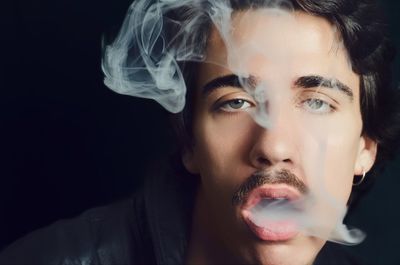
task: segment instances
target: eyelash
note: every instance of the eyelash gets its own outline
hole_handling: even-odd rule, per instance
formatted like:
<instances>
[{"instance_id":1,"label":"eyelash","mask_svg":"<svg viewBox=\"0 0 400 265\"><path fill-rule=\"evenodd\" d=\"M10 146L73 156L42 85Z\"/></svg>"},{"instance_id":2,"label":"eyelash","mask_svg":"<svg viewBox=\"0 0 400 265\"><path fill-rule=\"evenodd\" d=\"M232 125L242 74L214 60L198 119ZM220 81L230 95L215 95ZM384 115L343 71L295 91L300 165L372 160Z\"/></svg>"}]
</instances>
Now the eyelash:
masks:
<instances>
[{"instance_id":1,"label":"eyelash","mask_svg":"<svg viewBox=\"0 0 400 265\"><path fill-rule=\"evenodd\" d=\"M310 97L306 99L299 102L298 106L303 108L307 111L315 114L322 115L328 114L336 111L336 107L325 100L324 100L319 97ZM223 102L222 102L215 107L216 110L227 113L232 113L239 112L251 107L253 107L256 105L254 103L248 100L241 98L235 98L233 99L227 100ZM319 103L328 108L328 110L320 111L311 109L311 107L306 105L308 103L314 103ZM247 105L244 109L242 106L236 109L231 107L228 110L229 104L236 102L234 101L240 101L244 103L242 104L247 104Z\"/></svg>"},{"instance_id":2,"label":"eyelash","mask_svg":"<svg viewBox=\"0 0 400 265\"><path fill-rule=\"evenodd\" d=\"M250 107L254 107L254 103L253 103L248 100L241 98L236 98L222 102L216 106L216 109L220 111L225 112L232 113L242 111ZM247 104L246 108L243 108L241 107L237 109L235 109L231 107L231 109L227 109L228 105L235 102L236 101L240 101L244 103L242 104Z\"/></svg>"},{"instance_id":3,"label":"eyelash","mask_svg":"<svg viewBox=\"0 0 400 265\"><path fill-rule=\"evenodd\" d=\"M300 107L302 107L308 111L312 113L318 114L321 115L328 114L333 112L337 110L336 109L333 105L322 99L317 97L313 97L315 98L309 98L300 102ZM329 109L325 110L313 110L309 104L308 106L305 104L310 103L315 103L313 104L317 103L315 102L320 103L327 108Z\"/></svg>"}]
</instances>

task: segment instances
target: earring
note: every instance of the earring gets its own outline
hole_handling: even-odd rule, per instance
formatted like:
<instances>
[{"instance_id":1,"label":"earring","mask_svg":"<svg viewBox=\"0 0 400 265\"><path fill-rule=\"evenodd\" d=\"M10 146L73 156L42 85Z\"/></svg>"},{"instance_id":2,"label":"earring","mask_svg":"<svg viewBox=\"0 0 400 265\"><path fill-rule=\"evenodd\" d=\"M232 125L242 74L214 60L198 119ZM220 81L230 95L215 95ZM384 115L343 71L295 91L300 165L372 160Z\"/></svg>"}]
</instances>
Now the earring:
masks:
<instances>
[{"instance_id":1,"label":"earring","mask_svg":"<svg viewBox=\"0 0 400 265\"><path fill-rule=\"evenodd\" d=\"M364 170L363 169L363 174L360 180L355 183L353 183L353 186L358 186L363 182L366 175L366 171Z\"/></svg>"}]
</instances>

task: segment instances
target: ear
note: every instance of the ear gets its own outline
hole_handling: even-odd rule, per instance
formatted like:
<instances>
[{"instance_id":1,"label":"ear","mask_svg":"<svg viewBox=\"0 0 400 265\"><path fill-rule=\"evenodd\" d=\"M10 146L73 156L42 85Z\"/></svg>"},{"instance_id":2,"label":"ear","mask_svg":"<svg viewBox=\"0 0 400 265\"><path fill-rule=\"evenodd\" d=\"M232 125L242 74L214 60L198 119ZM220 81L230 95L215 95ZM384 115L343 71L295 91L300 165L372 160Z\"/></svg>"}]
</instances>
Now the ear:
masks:
<instances>
[{"instance_id":1,"label":"ear","mask_svg":"<svg viewBox=\"0 0 400 265\"><path fill-rule=\"evenodd\" d=\"M195 157L193 151L194 150L188 150L186 147L182 155L182 160L183 164L186 169L186 170L192 174L199 174L199 172Z\"/></svg>"},{"instance_id":2,"label":"ear","mask_svg":"<svg viewBox=\"0 0 400 265\"><path fill-rule=\"evenodd\" d=\"M358 153L356 161L354 175L363 175L364 172L368 172L372 167L375 161L377 152L377 142L373 140L366 136L361 136L360 141Z\"/></svg>"}]
</instances>

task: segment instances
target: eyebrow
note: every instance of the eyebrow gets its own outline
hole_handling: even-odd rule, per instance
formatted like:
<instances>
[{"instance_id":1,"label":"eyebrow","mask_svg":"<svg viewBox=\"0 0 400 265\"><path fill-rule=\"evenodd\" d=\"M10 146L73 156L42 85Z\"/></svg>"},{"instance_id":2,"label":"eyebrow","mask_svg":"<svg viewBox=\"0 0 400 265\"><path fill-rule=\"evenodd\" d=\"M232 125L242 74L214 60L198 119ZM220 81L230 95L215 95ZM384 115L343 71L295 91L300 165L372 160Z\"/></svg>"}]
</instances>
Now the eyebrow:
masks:
<instances>
[{"instance_id":1,"label":"eyebrow","mask_svg":"<svg viewBox=\"0 0 400 265\"><path fill-rule=\"evenodd\" d=\"M221 76L214 79L210 81L203 86L202 93L203 95L207 95L216 90L220 88L227 87L235 87L240 89L244 89L242 83L243 83L248 84L253 87L254 86L255 88L257 83L257 79L253 76L248 77L246 78L240 77L234 74L230 74L230 75ZM242 79L242 82L241 81L240 79Z\"/></svg>"},{"instance_id":2,"label":"eyebrow","mask_svg":"<svg viewBox=\"0 0 400 265\"><path fill-rule=\"evenodd\" d=\"M353 100L354 96L351 88L335 78L327 78L322 76L316 75L310 75L304 76L298 78L294 83L295 86L301 88L308 88L323 87L331 89L336 89L343 93L350 98L351 102ZM260 79L254 76L250 76L246 78L242 78L243 82L240 81L240 77L234 74L229 75L221 76L214 79L210 81L203 86L202 93L203 95L207 95L216 90L220 88L227 87L235 87L240 89L244 89L242 83L248 84L252 87L256 87Z\"/></svg>"},{"instance_id":3,"label":"eyebrow","mask_svg":"<svg viewBox=\"0 0 400 265\"><path fill-rule=\"evenodd\" d=\"M294 83L296 87L307 88L323 87L338 90L343 93L350 98L351 102L353 100L354 96L351 88L335 78L327 78L322 76L316 75L312 75L308 76L303 76L298 78Z\"/></svg>"}]
</instances>

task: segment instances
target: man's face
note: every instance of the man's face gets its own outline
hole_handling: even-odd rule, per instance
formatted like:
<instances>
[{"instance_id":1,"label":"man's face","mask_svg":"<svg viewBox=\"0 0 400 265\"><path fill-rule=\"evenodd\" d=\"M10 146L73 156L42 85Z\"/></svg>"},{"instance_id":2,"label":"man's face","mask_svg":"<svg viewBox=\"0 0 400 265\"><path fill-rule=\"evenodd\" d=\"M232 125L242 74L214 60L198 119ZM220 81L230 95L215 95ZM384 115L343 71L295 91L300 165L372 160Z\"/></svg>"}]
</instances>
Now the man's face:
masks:
<instances>
[{"instance_id":1,"label":"man's face","mask_svg":"<svg viewBox=\"0 0 400 265\"><path fill-rule=\"evenodd\" d=\"M204 235L210 247L216 249L223 255L229 255L233 262L271 264L310 264L326 241L303 233L282 233L278 230L292 229L283 225L271 233L258 232L247 221L248 207L257 197L251 189L236 205L232 200L238 189L255 174L267 173L273 175L282 172L288 172L296 177L297 182L305 185L306 189L316 195L316 204L325 199L345 206L351 191L353 176L369 170L374 161L376 145L368 139L361 136L362 126L359 99L359 76L352 71L346 51L340 44L338 35L331 24L323 19L300 12L295 12L290 15L279 15L263 10L244 11L233 14L229 40L213 27L208 43L206 63L200 65L196 94L193 126L194 146L183 156L184 164L188 170L201 176L196 209L202 220ZM277 182L251 186L263 194L279 194L275 197L285 197L288 193L296 197L305 196L300 188L289 181ZM254 77L252 88L245 88L226 82L229 78L218 78L241 74ZM315 80L323 81L324 85L315 85ZM260 91L264 98L260 100L257 96Z\"/></svg>"}]
</instances>

